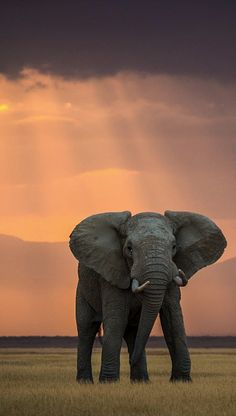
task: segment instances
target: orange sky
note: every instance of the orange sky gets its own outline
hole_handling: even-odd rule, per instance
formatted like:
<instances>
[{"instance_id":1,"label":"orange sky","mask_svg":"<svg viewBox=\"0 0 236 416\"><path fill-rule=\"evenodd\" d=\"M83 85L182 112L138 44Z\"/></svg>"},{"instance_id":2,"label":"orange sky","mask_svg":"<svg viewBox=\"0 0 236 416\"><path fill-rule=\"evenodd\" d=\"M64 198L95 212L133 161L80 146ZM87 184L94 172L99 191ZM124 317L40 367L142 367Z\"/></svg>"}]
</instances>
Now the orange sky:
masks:
<instances>
[{"instance_id":1,"label":"orange sky","mask_svg":"<svg viewBox=\"0 0 236 416\"><path fill-rule=\"evenodd\" d=\"M222 261L236 256L235 127L235 86L224 85L212 80L162 75L139 75L133 72L124 72L114 76L84 80L68 80L52 75L46 75L31 69L25 69L20 79L12 80L0 75L0 181L1 199L0 212L1 218L0 233L12 235L31 241L66 241L75 224L88 215L98 212L128 210L133 212L148 211L162 212L167 209L196 211L209 216L223 229L228 241L228 247ZM9 325L14 333L14 318ZM28 334L32 329L32 323L29 319Z\"/></svg>"}]
</instances>

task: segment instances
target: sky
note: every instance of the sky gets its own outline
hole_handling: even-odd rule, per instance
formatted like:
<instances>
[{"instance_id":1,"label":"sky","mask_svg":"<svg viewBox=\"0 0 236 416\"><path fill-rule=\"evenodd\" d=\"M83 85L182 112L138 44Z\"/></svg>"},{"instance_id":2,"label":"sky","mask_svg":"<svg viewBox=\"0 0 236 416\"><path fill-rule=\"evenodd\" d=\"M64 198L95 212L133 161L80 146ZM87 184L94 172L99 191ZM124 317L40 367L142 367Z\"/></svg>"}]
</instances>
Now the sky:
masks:
<instances>
[{"instance_id":1,"label":"sky","mask_svg":"<svg viewBox=\"0 0 236 416\"><path fill-rule=\"evenodd\" d=\"M198 212L210 217L222 228L228 241L228 247L220 262L236 256L236 183L235 177L236 155L236 31L235 27L236 5L234 1L177 2L169 1L122 1L117 2L88 0L71 2L42 2L14 1L6 3L1 7L0 26L0 166L1 216L0 233L15 236L28 241L54 242L67 241L71 231L78 222L89 215L100 212L129 210L133 213L151 211L163 213L166 209ZM32 324L28 324L28 335L32 330Z\"/></svg>"}]
</instances>

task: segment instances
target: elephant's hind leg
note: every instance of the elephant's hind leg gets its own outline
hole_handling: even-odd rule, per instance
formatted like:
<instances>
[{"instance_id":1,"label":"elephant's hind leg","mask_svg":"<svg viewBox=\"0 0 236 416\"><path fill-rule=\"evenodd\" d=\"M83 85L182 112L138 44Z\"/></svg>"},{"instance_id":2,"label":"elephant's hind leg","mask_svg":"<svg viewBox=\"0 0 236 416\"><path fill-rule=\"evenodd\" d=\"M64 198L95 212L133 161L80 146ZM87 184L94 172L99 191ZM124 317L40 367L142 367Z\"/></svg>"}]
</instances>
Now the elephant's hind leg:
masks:
<instances>
[{"instance_id":1,"label":"elephant's hind leg","mask_svg":"<svg viewBox=\"0 0 236 416\"><path fill-rule=\"evenodd\" d=\"M100 327L101 323L100 321L96 320L96 313L82 296L78 287L77 291L76 300L76 316L78 332L78 340L77 363L77 376L76 378L78 382L85 382L89 383L93 382L91 359L92 350L95 337Z\"/></svg>"},{"instance_id":2,"label":"elephant's hind leg","mask_svg":"<svg viewBox=\"0 0 236 416\"><path fill-rule=\"evenodd\" d=\"M160 319L165 339L171 356L172 364L172 372L170 381L191 381L190 373L191 367L191 362L188 350L185 331L182 312L180 304L180 290L175 283L171 283L169 288L165 296L163 304L160 313Z\"/></svg>"},{"instance_id":3,"label":"elephant's hind leg","mask_svg":"<svg viewBox=\"0 0 236 416\"><path fill-rule=\"evenodd\" d=\"M141 358L137 364L133 367L130 367L130 380L133 382L145 382L149 381L147 366L145 349L144 351ZM131 361L132 354L134 349L135 340L137 332L137 327L127 326L124 336L124 338L127 344L129 356L129 361Z\"/></svg>"}]
</instances>

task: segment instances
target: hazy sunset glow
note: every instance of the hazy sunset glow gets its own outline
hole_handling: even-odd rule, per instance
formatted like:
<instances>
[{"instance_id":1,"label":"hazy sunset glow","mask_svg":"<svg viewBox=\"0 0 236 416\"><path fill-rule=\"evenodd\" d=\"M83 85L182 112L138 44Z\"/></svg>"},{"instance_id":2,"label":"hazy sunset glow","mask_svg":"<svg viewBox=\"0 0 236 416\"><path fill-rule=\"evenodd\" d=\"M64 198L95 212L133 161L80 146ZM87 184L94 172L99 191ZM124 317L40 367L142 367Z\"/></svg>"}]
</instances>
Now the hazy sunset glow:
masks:
<instances>
[{"instance_id":1,"label":"hazy sunset glow","mask_svg":"<svg viewBox=\"0 0 236 416\"><path fill-rule=\"evenodd\" d=\"M235 165L234 147L235 121L235 90L230 86L223 86L214 81L207 81L186 77L154 76L143 76L133 73L122 73L112 77L82 81L67 81L59 77L46 75L31 69L24 69L21 78L13 81L1 76L0 80L1 100L8 103L1 106L1 148L0 159L2 204L0 208L2 217L1 232L15 235L26 240L41 241L65 241L75 223L88 215L96 212L129 209L133 212L143 211L186 210L201 212L216 220L228 234L229 242L228 257L234 256L236 243L235 218L235 184L233 180Z\"/></svg>"}]
</instances>

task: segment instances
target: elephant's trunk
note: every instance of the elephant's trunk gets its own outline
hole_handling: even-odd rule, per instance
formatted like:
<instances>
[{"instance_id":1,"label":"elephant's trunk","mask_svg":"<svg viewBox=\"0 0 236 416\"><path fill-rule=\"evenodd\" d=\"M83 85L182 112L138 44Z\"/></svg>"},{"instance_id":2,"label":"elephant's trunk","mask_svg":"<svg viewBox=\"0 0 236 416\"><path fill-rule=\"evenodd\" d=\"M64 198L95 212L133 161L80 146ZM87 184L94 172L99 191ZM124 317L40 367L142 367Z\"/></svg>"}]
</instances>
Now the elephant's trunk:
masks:
<instances>
[{"instance_id":1,"label":"elephant's trunk","mask_svg":"<svg viewBox=\"0 0 236 416\"><path fill-rule=\"evenodd\" d=\"M169 281L167 273L158 271L156 274L156 272L148 273L145 280L148 278L149 284L145 288L142 294L143 297L142 302L142 308L134 349L131 360L131 365L134 366L140 359L142 355L149 337L154 324L159 312L162 305L167 286Z\"/></svg>"}]
</instances>

